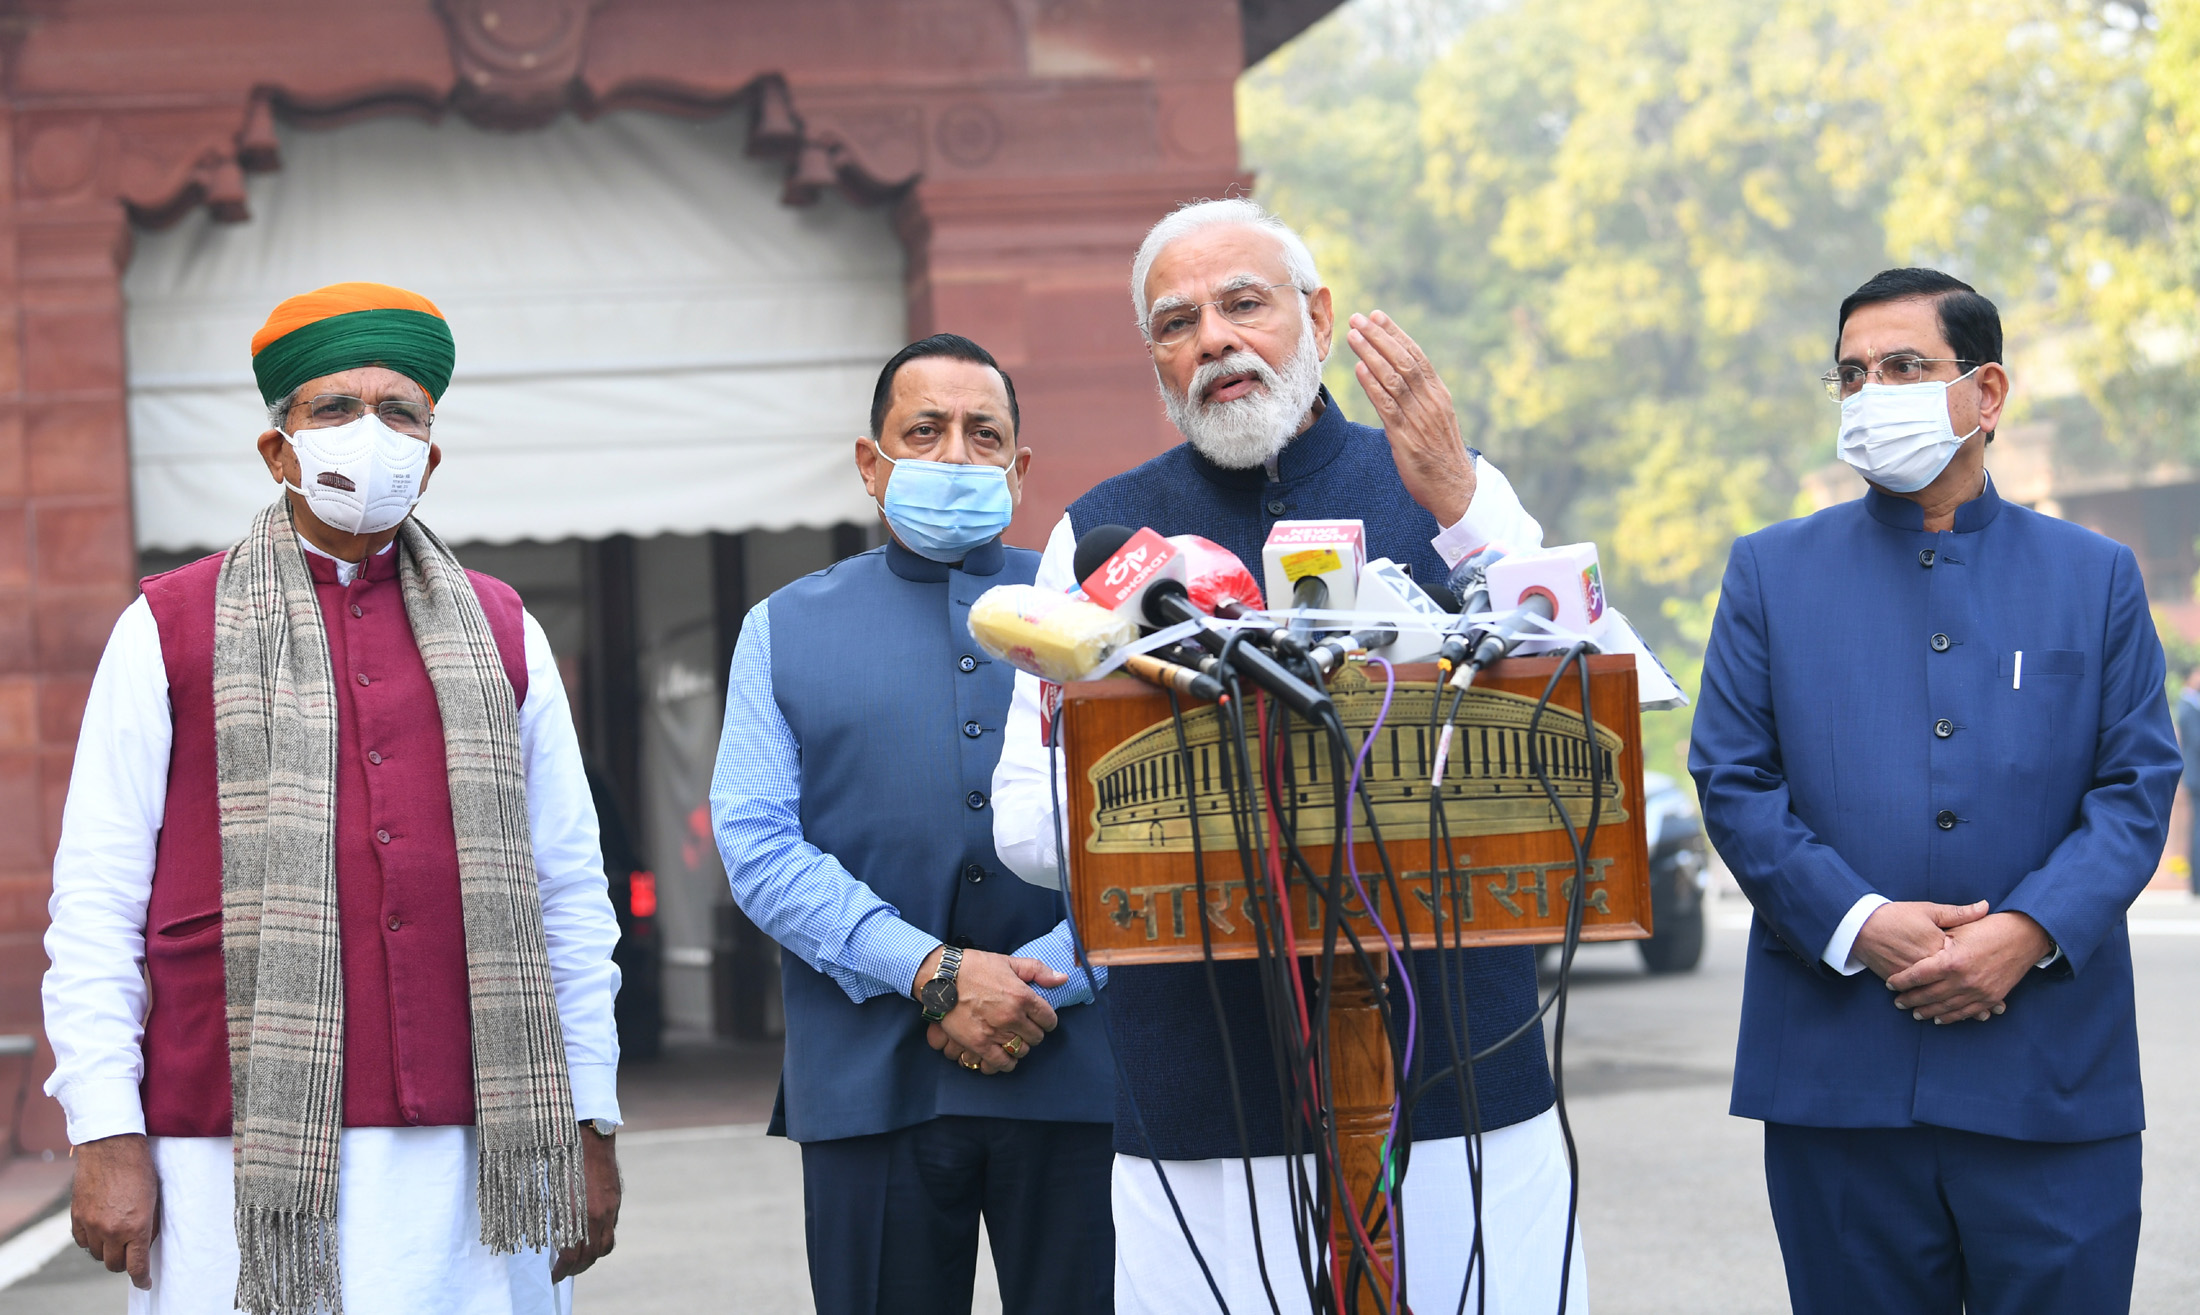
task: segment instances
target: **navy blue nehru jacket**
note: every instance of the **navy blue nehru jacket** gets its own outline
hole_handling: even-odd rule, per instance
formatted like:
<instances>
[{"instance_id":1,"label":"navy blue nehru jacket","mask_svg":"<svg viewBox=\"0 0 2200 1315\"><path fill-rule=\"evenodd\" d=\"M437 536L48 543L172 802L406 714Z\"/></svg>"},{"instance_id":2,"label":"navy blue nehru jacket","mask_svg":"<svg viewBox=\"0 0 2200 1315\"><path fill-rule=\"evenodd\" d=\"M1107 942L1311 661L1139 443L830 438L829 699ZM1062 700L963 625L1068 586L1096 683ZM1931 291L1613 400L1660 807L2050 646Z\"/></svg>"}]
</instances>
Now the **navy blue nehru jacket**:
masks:
<instances>
[{"instance_id":1,"label":"navy blue nehru jacket","mask_svg":"<svg viewBox=\"0 0 2200 1315\"><path fill-rule=\"evenodd\" d=\"M1218 468L1185 443L1096 487L1067 508L1072 530L1079 535L1106 523L1151 528L1163 535L1196 534L1214 541L1257 570L1266 536L1279 519L1359 518L1366 523L1369 554L1408 564L1417 580L1444 582L1450 569L1430 542L1443 527L1406 492L1384 432L1350 422L1324 391L1323 415L1279 454L1274 480L1262 469ZM1119 1094L1114 1145L1120 1153L1174 1160L1229 1158L1243 1154L1204 964L1113 967L1105 990L1112 1034L1130 1089ZM1447 975L1456 1000L1463 993L1471 1045L1480 1048L1510 1033L1533 1014L1537 1001L1535 952L1529 947L1442 952L1448 967L1440 974L1437 951L1412 954L1416 991L1425 1015L1407 1077L1413 1084L1454 1062L1436 1013ZM1285 1153L1280 1090L1255 965L1235 960L1215 965L1252 1155ZM1516 1043L1474 1067L1479 1124L1484 1131L1519 1123L1551 1107L1553 1095L1541 1028L1531 1028ZM1412 1135L1416 1141L1461 1136L1466 1127L1455 1081L1437 1081L1412 1110ZM1394 1045L1404 1050L1404 1009L1393 1010ZM1134 1096L1152 1145L1141 1138L1125 1096Z\"/></svg>"},{"instance_id":2,"label":"navy blue nehru jacket","mask_svg":"<svg viewBox=\"0 0 2200 1315\"><path fill-rule=\"evenodd\" d=\"M909 923L939 942L1007 954L1049 933L1066 916L1063 898L1009 876L993 850L989 798L1015 672L973 647L968 628L969 606L989 587L1032 580L1038 555L993 540L951 567L919 556L895 543L854 556L784 587L770 597L772 694L799 749L801 838L840 862ZM840 985L790 951L780 957L787 1028L780 1102L771 1129L803 1142L882 1133L949 1114L1103 1123L1113 1069L1100 1019L1088 1008L1063 1009L1059 1027L1006 1077L967 1072L929 1047L920 1008L897 982L895 991L854 1002Z\"/></svg>"},{"instance_id":3,"label":"navy blue nehru jacket","mask_svg":"<svg viewBox=\"0 0 2200 1315\"><path fill-rule=\"evenodd\" d=\"M2133 552L2085 529L2003 501L1989 483L1982 496L1958 508L1951 531L1927 533L1917 504L1877 493L1736 541L1707 653L1690 758L1710 836L1754 905L1732 1113L1780 1123L1832 1127L1936 1126L2025 1140L2075 1142L2133 1133L2144 1126L2126 909L2156 871L2180 764L2164 692L2164 661ZM2060 948L2059 960L2025 974L1992 1021L1941 1025L1913 1021L1869 970L1844 976L1821 959L1844 916L1872 892L1896 901L1975 902L2032 916Z\"/></svg>"}]
</instances>

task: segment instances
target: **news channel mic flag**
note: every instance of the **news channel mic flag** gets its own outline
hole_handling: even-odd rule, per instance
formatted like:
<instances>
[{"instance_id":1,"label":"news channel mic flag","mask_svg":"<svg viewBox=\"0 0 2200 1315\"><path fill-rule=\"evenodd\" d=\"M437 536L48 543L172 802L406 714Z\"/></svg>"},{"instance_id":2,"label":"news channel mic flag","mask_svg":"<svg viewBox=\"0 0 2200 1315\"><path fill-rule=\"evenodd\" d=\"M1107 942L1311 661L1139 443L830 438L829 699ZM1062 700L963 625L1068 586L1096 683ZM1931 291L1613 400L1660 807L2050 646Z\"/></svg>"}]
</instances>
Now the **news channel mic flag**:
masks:
<instances>
[{"instance_id":1,"label":"news channel mic flag","mask_svg":"<svg viewBox=\"0 0 2200 1315\"><path fill-rule=\"evenodd\" d=\"M2126 909L2156 870L2180 766L2164 694L2164 661L2133 552L2087 530L2002 500L1986 461L2011 385L1996 307L1966 284L1934 270L1896 269L1874 276L1841 304L1827 392L1839 403L1837 451L1869 484L1861 499L1766 528L1734 543L1706 657L1690 758L1710 836L1754 906L1731 1112L1765 1122L1767 1185L1795 1311L2125 1310L2129 1302L2139 1229L2142 1102Z\"/></svg>"}]
</instances>

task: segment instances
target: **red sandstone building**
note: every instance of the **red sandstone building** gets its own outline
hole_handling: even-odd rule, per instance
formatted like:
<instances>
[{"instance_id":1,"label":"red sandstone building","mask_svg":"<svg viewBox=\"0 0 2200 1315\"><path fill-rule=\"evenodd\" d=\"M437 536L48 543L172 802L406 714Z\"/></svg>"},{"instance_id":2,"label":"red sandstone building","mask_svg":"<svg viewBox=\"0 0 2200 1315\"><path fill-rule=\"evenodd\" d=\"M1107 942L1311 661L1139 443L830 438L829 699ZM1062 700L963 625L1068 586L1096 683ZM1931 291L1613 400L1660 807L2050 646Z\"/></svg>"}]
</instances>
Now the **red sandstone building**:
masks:
<instances>
[{"instance_id":1,"label":"red sandstone building","mask_svg":"<svg viewBox=\"0 0 2200 1315\"><path fill-rule=\"evenodd\" d=\"M769 949L731 913L706 828L699 826L726 660L745 609L783 582L864 545L875 531L849 465L877 364L907 337L949 329L979 338L1014 372L1036 464L1015 539L1036 545L1068 499L1171 441L1129 314L1127 262L1143 229L1178 202L1241 187L1232 92L1237 74L1336 5L1329 0L16 0L0 5L5 78L0 341L0 1035L38 1035L46 898L81 706L106 635L143 574L225 546L271 493L250 447L265 421L250 384L248 333L280 296L343 278L399 281L438 299L454 324L460 363L438 428L449 459L420 513L470 560L518 586L571 667L584 743L659 879L669 1020L754 1033L772 1028ZM29 1060L0 1055L10 1151L61 1147L58 1108L12 1095L51 1066L42 1043Z\"/></svg>"}]
</instances>

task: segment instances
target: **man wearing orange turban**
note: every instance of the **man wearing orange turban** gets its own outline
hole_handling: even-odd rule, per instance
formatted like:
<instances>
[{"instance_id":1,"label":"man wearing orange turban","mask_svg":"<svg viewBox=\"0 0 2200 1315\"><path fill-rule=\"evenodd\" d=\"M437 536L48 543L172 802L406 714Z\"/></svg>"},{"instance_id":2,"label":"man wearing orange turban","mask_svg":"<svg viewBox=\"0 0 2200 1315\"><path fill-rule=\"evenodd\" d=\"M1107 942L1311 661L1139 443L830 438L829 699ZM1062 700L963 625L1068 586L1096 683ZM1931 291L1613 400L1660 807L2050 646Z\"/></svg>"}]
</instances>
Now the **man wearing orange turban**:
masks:
<instances>
[{"instance_id":1,"label":"man wearing orange turban","mask_svg":"<svg viewBox=\"0 0 2200 1315\"><path fill-rule=\"evenodd\" d=\"M428 299L382 284L347 282L288 299L253 339L253 365L271 420L257 447L279 495L230 550L150 579L116 625L90 690L56 857L43 999L57 1064L47 1089L65 1108L78 1165L72 1223L77 1242L134 1283L133 1312L392 1315L569 1310L568 1277L610 1249L617 1210L613 918L573 724L547 640L509 586L467 570L412 513L441 457L431 429L455 360L450 327Z\"/></svg>"}]
</instances>

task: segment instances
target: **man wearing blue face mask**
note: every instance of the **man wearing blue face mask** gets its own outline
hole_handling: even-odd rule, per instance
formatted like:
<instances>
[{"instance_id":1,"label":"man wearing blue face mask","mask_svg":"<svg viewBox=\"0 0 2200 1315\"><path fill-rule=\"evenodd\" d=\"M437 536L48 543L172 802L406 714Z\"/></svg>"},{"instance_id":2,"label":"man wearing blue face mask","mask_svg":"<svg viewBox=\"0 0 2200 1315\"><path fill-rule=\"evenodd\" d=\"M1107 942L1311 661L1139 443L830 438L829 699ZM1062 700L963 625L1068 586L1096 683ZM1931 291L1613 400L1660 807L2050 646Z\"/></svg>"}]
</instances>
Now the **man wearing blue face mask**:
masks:
<instances>
[{"instance_id":1,"label":"man wearing blue face mask","mask_svg":"<svg viewBox=\"0 0 2200 1315\"><path fill-rule=\"evenodd\" d=\"M736 650L712 795L713 822L736 902L781 945L788 1048L772 1131L802 1143L806 1230L813 1294L820 1315L969 1310L982 1215L1006 1309L1104 1313L1112 1307L1113 1235L1108 1207L1114 1079L1104 1033L1088 1010L1059 895L1014 879L993 853L989 794L1015 674L969 641L968 607L989 586L1033 581L1038 554L1002 545L1032 453L1019 445L1014 384L980 345L943 333L906 346L881 370L855 466L890 533L890 542L787 586L749 612Z\"/></svg>"},{"instance_id":2,"label":"man wearing blue face mask","mask_svg":"<svg viewBox=\"0 0 2200 1315\"><path fill-rule=\"evenodd\" d=\"M1796 1312L2125 1311L2139 1236L2142 1105L2126 910L2157 869L2180 765L2163 694L2164 662L2132 551L2076 526L2001 501L1984 462L2009 389L1996 308L1967 285L1934 270L1900 269L1878 274L1843 303L1827 390L1841 405L1838 451L1871 485L1864 498L1746 536L1734 545L1704 667L1690 759L1711 837L1755 906L1731 1112L1764 1121L1767 1182Z\"/></svg>"}]
</instances>

